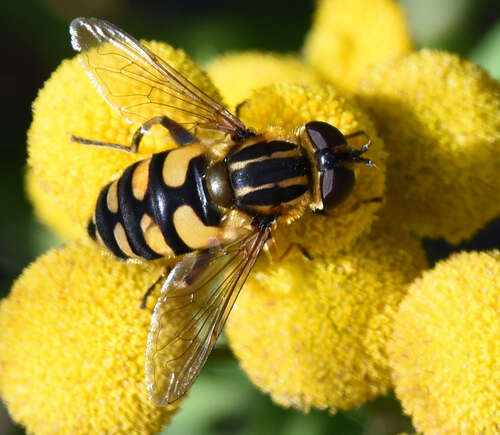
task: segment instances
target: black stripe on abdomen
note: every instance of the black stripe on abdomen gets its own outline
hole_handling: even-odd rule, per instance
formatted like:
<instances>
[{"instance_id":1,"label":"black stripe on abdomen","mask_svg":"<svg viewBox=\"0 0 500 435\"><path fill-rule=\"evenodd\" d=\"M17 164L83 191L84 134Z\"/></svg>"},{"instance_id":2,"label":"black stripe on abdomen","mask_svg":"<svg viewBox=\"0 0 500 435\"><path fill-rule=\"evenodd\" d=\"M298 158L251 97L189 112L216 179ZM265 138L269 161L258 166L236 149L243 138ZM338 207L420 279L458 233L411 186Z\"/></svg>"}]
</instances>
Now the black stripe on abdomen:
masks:
<instances>
[{"instance_id":1,"label":"black stripe on abdomen","mask_svg":"<svg viewBox=\"0 0 500 435\"><path fill-rule=\"evenodd\" d=\"M125 170L118 183L118 198L121 217L129 243L133 252L144 259L149 260L161 258L161 256L152 250L147 244L140 226L140 221L145 213L151 214L146 199L141 201L135 198L133 194L132 177L135 169L141 162L136 162Z\"/></svg>"},{"instance_id":2,"label":"black stripe on abdomen","mask_svg":"<svg viewBox=\"0 0 500 435\"><path fill-rule=\"evenodd\" d=\"M219 213L217 208L210 198L205 185L206 162L202 156L195 157L190 160L184 183L180 186L174 187L166 185L163 179L163 166L169 151L152 155L149 172L148 201L151 205L151 215L154 221L160 228L167 243L176 255L180 255L193 251L179 236L173 222L174 213L181 205L187 205L191 207L203 223L208 226L219 226L222 217Z\"/></svg>"},{"instance_id":3,"label":"black stripe on abdomen","mask_svg":"<svg viewBox=\"0 0 500 435\"><path fill-rule=\"evenodd\" d=\"M95 212L95 225L98 233L104 244L116 257L124 259L129 258L119 247L113 233L116 224L120 222L120 218L119 213L112 213L107 206L107 197L109 188L111 183L102 189L97 201ZM90 223L88 227L92 227Z\"/></svg>"}]
</instances>

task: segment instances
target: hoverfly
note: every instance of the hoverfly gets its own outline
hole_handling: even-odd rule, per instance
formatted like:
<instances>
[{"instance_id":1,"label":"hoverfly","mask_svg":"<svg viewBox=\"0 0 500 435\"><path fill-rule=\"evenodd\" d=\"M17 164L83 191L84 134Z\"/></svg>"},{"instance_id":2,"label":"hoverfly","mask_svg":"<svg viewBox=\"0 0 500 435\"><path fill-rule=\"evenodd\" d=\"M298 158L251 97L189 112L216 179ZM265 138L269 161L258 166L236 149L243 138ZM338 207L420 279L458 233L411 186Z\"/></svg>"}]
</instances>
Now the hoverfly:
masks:
<instances>
[{"instance_id":1,"label":"hoverfly","mask_svg":"<svg viewBox=\"0 0 500 435\"><path fill-rule=\"evenodd\" d=\"M350 147L345 136L334 126L318 121L308 122L291 138L283 133L257 133L248 128L235 116L199 89L171 66L134 38L109 22L94 18L77 18L69 25L73 49L81 52L80 59L91 81L106 101L130 122L140 121L142 125L135 134L129 147L71 136L73 141L89 145L105 146L133 153L137 152L141 139L154 125L164 127L179 147L155 154L126 168L118 179L111 182L102 189L88 227L89 235L118 258L147 260L179 256L179 262L168 274L153 312L146 354L146 382L150 398L157 405L168 405L184 395L199 374L213 348L240 291L264 246L276 257L277 253L271 233L277 222L289 223L303 215L309 209L318 213L334 208L348 196L354 185L354 174L350 163L374 164L360 156L368 149L369 141L358 151ZM212 140L198 138L195 132L201 129L212 133Z\"/></svg>"}]
</instances>

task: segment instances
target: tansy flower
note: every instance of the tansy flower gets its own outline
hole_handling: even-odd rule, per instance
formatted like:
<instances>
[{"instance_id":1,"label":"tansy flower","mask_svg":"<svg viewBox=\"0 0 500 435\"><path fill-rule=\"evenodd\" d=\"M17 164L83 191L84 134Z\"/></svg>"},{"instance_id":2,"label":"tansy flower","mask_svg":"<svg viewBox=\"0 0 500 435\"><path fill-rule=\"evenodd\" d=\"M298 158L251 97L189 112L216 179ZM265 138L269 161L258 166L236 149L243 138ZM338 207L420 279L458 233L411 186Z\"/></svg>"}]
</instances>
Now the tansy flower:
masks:
<instances>
[{"instance_id":1,"label":"tansy flower","mask_svg":"<svg viewBox=\"0 0 500 435\"><path fill-rule=\"evenodd\" d=\"M498 434L500 429L500 252L493 251L488 253L460 253L440 263L431 271L427 272L410 286L409 292L402 302L394 324L394 333L388 349L397 393L406 411L411 415L416 429L427 434L455 434L459 433Z\"/></svg>"},{"instance_id":2,"label":"tansy flower","mask_svg":"<svg viewBox=\"0 0 500 435\"><path fill-rule=\"evenodd\" d=\"M333 257L330 252L336 240L327 236L322 244L319 236L316 240L315 256L311 262L296 252L274 266L263 260L247 283L228 321L227 332L230 343L244 370L255 384L270 394L274 401L284 406L307 410L312 407L331 410L348 409L387 392L391 384L385 345L392 331L391 326L399 303L405 293L406 287L426 265L425 254L418 240L384 223L378 223L369 235L359 238L351 249Z\"/></svg>"},{"instance_id":3,"label":"tansy flower","mask_svg":"<svg viewBox=\"0 0 500 435\"><path fill-rule=\"evenodd\" d=\"M365 77L358 92L362 105L370 110L389 150L387 199L392 218L424 236L435 238L443 237L452 244L472 236L492 220L500 215L500 202L495 200L500 189L500 152L500 84L479 67L454 55L442 52L423 50L372 69Z\"/></svg>"},{"instance_id":4,"label":"tansy flower","mask_svg":"<svg viewBox=\"0 0 500 435\"><path fill-rule=\"evenodd\" d=\"M306 61L325 77L346 91L356 91L360 78L368 72L371 67L411 51L412 45L403 11L396 2L389 0L320 0L315 12L312 27L306 39L303 49Z\"/></svg>"},{"instance_id":5,"label":"tansy flower","mask_svg":"<svg viewBox=\"0 0 500 435\"><path fill-rule=\"evenodd\" d=\"M49 251L26 269L14 285L8 298L0 303L0 392L13 418L24 425L30 433L43 434L135 433L154 434L167 424L181 402L165 407L157 407L148 401L145 384L144 356L152 306L145 310L139 309L143 292L162 268L161 263L129 264L117 260L106 254L94 243L73 242L62 248Z\"/></svg>"}]
</instances>

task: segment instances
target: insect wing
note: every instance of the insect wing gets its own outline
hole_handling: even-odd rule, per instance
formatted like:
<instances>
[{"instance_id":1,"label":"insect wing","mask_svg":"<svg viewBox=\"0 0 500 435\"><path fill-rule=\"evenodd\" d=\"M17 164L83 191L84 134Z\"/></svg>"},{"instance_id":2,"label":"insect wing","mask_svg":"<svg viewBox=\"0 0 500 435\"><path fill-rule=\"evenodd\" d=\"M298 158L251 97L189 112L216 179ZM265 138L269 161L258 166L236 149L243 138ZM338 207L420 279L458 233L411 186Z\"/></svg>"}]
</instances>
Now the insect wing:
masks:
<instances>
[{"instance_id":1,"label":"insect wing","mask_svg":"<svg viewBox=\"0 0 500 435\"><path fill-rule=\"evenodd\" d=\"M148 392L152 401L159 406L174 402L186 392L200 373L221 332L234 303L268 236L269 228L260 231L255 231L226 246L196 254L187 254L170 273L162 288L162 294L154 309L148 341L146 356L146 379Z\"/></svg>"},{"instance_id":2,"label":"insect wing","mask_svg":"<svg viewBox=\"0 0 500 435\"><path fill-rule=\"evenodd\" d=\"M71 40L73 48L81 53L81 62L96 88L107 102L116 109L130 122L144 122L156 116L166 116L188 128L200 127L215 130L229 134L233 137L244 135L249 131L241 121L202 91L166 62L130 35L109 22L95 18L75 18L70 25Z\"/></svg>"}]
</instances>

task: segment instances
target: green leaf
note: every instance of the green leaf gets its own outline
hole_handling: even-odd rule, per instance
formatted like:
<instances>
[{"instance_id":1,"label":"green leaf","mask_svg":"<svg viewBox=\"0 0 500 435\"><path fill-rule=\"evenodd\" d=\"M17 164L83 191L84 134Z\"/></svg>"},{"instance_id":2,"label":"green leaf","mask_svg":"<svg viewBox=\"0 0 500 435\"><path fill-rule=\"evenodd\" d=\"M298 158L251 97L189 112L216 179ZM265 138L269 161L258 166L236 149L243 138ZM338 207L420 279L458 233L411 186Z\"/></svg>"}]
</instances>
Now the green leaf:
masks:
<instances>
[{"instance_id":1,"label":"green leaf","mask_svg":"<svg viewBox=\"0 0 500 435\"><path fill-rule=\"evenodd\" d=\"M495 78L500 79L500 19L497 22L485 36L470 54L470 59L487 70Z\"/></svg>"}]
</instances>

